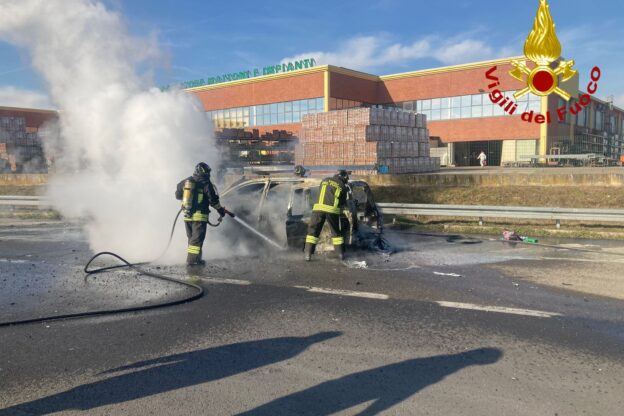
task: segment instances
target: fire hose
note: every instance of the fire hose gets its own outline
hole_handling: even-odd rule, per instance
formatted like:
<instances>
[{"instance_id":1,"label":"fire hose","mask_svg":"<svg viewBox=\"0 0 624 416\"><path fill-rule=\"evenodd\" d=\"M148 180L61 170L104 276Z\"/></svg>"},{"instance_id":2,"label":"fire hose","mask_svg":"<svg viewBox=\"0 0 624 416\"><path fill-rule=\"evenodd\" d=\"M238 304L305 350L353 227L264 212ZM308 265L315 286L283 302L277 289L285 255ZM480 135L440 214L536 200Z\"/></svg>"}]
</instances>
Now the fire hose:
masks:
<instances>
[{"instance_id":1,"label":"fire hose","mask_svg":"<svg viewBox=\"0 0 624 416\"><path fill-rule=\"evenodd\" d=\"M152 277L160 280L185 286L192 289L195 293L181 299L153 304L131 307L81 312L49 316L6 322L0 322L0 327L14 326L34 323L54 321L86 317L108 315L122 313L141 311L172 306L193 301L201 298L204 294L204 289L199 285L154 272L149 271L141 267L157 261L165 255L171 244L175 230L177 221L183 209L180 209L176 215L171 230L167 244L161 255L152 261L132 263L115 253L107 251L97 253L93 255L84 267L85 277L111 270L123 268L129 268L142 275ZM122 264L91 269L89 268L93 261L102 256L110 256L119 260ZM216 224L211 223L208 219L208 224L214 227L218 227L221 223L223 217L220 217ZM225 213L231 217L236 218L234 214L226 210Z\"/></svg>"}]
</instances>

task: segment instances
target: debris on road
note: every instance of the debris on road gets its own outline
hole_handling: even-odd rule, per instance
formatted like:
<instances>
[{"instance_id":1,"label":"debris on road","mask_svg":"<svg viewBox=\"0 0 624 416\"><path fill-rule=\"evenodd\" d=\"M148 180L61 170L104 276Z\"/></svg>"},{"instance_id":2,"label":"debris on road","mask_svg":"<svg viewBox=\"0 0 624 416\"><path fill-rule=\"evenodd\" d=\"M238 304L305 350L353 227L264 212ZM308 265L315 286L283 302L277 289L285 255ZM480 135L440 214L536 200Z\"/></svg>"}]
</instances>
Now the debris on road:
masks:
<instances>
[{"instance_id":1,"label":"debris on road","mask_svg":"<svg viewBox=\"0 0 624 416\"><path fill-rule=\"evenodd\" d=\"M522 241L522 239L515 231L511 230L503 230L502 235L502 239L505 241Z\"/></svg>"},{"instance_id":2,"label":"debris on road","mask_svg":"<svg viewBox=\"0 0 624 416\"><path fill-rule=\"evenodd\" d=\"M358 269L367 269L368 267L366 261L347 261L346 264L349 268Z\"/></svg>"},{"instance_id":3,"label":"debris on road","mask_svg":"<svg viewBox=\"0 0 624 416\"><path fill-rule=\"evenodd\" d=\"M454 277L462 277L462 275L454 273L450 273L434 272L435 275L445 276Z\"/></svg>"}]
</instances>

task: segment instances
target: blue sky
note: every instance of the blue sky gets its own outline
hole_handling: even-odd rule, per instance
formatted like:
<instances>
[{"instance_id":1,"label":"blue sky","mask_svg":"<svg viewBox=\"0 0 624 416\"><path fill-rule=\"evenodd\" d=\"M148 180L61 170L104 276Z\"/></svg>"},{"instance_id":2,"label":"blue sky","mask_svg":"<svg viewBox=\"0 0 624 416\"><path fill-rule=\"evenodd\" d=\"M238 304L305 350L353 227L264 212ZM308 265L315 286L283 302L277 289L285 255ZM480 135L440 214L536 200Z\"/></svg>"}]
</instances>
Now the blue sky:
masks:
<instances>
[{"instance_id":1,"label":"blue sky","mask_svg":"<svg viewBox=\"0 0 624 416\"><path fill-rule=\"evenodd\" d=\"M316 1L312 2L264 0L253 1L127 0L102 0L123 15L131 32L138 36L157 36L165 57L157 66L154 73L154 84L161 85L275 64L285 59L301 56L314 56L321 63L328 63L378 74L386 74L506 56L522 55L523 42L531 28L539 0L524 0L515 2L454 0L420 1L380 0L360 1ZM581 90L593 65L601 66L603 75L597 96L604 98L612 94L620 106L624 106L624 74L621 67L624 62L624 14L621 2L613 0L605 1L549 0L565 58L576 60L576 68L581 72ZM45 101L45 88L38 76L30 67L27 53L0 42L0 105L12 105L21 95L43 105Z\"/></svg>"}]
</instances>

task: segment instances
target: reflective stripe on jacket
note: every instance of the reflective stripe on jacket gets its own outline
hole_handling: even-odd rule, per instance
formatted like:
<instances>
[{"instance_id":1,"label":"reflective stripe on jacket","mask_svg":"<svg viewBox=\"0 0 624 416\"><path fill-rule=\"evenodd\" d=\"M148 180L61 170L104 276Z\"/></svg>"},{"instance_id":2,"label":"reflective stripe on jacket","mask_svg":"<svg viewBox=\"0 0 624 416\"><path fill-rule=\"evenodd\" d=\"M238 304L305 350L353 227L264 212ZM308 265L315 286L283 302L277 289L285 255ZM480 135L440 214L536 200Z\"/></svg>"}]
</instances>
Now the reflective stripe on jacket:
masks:
<instances>
[{"instance_id":1,"label":"reflective stripe on jacket","mask_svg":"<svg viewBox=\"0 0 624 416\"><path fill-rule=\"evenodd\" d=\"M313 207L313 211L330 213L331 214L340 214L345 205L347 193L346 185L344 183L339 177L336 176L332 178L327 178L322 181L320 187L319 200Z\"/></svg>"}]
</instances>

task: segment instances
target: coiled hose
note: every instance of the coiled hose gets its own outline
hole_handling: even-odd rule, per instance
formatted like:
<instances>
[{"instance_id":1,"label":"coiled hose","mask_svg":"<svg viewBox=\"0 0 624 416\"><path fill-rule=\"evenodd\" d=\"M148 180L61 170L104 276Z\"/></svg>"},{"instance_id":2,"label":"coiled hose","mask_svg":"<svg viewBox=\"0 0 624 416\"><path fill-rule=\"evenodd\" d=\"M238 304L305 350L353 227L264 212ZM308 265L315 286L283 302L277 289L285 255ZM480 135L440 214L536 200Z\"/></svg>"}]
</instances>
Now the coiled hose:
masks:
<instances>
[{"instance_id":1,"label":"coiled hose","mask_svg":"<svg viewBox=\"0 0 624 416\"><path fill-rule=\"evenodd\" d=\"M204 294L204 290L201 286L157 273L148 271L140 267L157 261L165 255L171 245L177 221L182 210L178 210L173 223L167 245L160 256L154 260L147 262L131 263L116 253L110 252L100 252L91 257L85 266L84 271L87 275L91 275L111 270L123 268L129 268L143 275L165 281L182 285L191 288L195 293L190 296L177 300L148 305L114 309L108 309L57 315L21 320L6 322L0 322L0 327L4 327L77 318L106 315L147 310L177 305L193 301L201 298ZM102 256L111 256L122 262L122 264L92 269L88 268L94 260ZM219 225L221 221L219 221L215 224L209 223L211 226L215 227Z\"/></svg>"}]
</instances>

